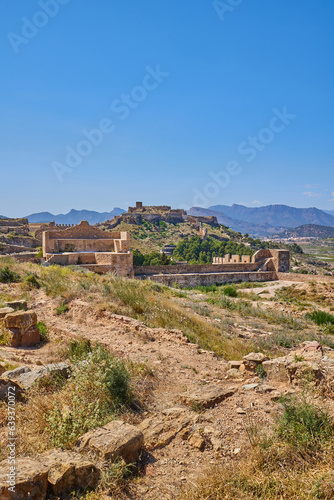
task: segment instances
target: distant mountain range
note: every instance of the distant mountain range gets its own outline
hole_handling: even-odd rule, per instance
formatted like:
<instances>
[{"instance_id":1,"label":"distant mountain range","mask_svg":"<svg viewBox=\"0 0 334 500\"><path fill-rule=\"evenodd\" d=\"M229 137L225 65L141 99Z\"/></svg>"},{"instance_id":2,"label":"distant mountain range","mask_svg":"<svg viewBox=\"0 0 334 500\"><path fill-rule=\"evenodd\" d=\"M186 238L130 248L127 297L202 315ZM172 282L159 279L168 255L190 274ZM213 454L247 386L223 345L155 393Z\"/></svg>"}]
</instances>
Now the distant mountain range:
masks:
<instances>
[{"instance_id":1,"label":"distant mountain range","mask_svg":"<svg viewBox=\"0 0 334 500\"><path fill-rule=\"evenodd\" d=\"M311 208L301 209L284 205L271 205L262 207L252 208L235 204L231 206L223 205L210 206L208 209L197 207L192 207L188 212L189 214L207 216L212 215L216 216L219 223L229 226L232 230L243 233L248 233L253 236L270 236L282 233L285 229L297 227L307 224L334 227L334 218L331 214L316 208Z\"/></svg>"},{"instance_id":2,"label":"distant mountain range","mask_svg":"<svg viewBox=\"0 0 334 500\"><path fill-rule=\"evenodd\" d=\"M231 206L219 205L209 207L210 210L214 210L222 213L234 219L250 222L254 224L268 224L272 226L295 227L306 224L314 224L334 227L334 216L316 208L306 208L304 209L291 207L284 205L272 205L254 208L250 208L242 205L235 204Z\"/></svg>"},{"instance_id":3,"label":"distant mountain range","mask_svg":"<svg viewBox=\"0 0 334 500\"><path fill-rule=\"evenodd\" d=\"M84 210L72 210L66 214L60 214L56 215L46 212L35 213L27 216L29 223L46 223L54 221L58 224L77 224L84 220L88 221L91 225L103 222L111 219L115 216L120 215L126 211L122 209L117 207L110 212L104 212L102 213L94 211Z\"/></svg>"},{"instance_id":4,"label":"distant mountain range","mask_svg":"<svg viewBox=\"0 0 334 500\"><path fill-rule=\"evenodd\" d=\"M267 236L274 233L277 234L283 230L283 227L273 227L267 224L254 224L250 222L234 219L221 212L209 209L206 209L198 207L193 207L186 212L190 215L199 216L215 216L220 224L227 226L233 230L237 232L241 232L243 234L247 233L253 236Z\"/></svg>"},{"instance_id":5,"label":"distant mountain range","mask_svg":"<svg viewBox=\"0 0 334 500\"><path fill-rule=\"evenodd\" d=\"M296 228L288 229L282 232L280 236L288 238L313 237L322 238L334 238L334 227L316 225L314 224L309 224L307 225L303 225Z\"/></svg>"},{"instance_id":6,"label":"distant mountain range","mask_svg":"<svg viewBox=\"0 0 334 500\"><path fill-rule=\"evenodd\" d=\"M226 225L235 231L257 237L270 237L276 235L280 235L289 228L297 228L299 233L304 232L306 236L312 236L312 230L318 234L325 234L323 229L317 229L316 227L325 227L334 228L334 210L330 211L320 210L316 208L307 208L303 209L282 205L272 205L260 207L247 207L243 205L235 204L231 206L225 205L213 205L208 208L194 207L188 210L188 215L207 216L216 216L219 223ZM27 216L30 223L47 223L54 220L57 224L77 224L86 219L91 225L101 223L125 212L122 208L117 207L109 212L100 212L85 210L72 210L66 214L60 214L56 215L48 212L35 213ZM304 229L300 229L301 226L309 226Z\"/></svg>"}]
</instances>

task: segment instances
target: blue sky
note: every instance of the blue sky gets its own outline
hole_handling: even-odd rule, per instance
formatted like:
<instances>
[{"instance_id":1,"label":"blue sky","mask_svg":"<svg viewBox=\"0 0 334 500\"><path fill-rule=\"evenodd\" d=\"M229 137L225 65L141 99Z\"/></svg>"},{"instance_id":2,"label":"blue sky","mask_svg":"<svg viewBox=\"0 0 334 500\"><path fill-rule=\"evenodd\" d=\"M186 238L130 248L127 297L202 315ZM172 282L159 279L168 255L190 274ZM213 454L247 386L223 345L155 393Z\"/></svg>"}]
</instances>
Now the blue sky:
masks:
<instances>
[{"instance_id":1,"label":"blue sky","mask_svg":"<svg viewBox=\"0 0 334 500\"><path fill-rule=\"evenodd\" d=\"M250 206L279 203L302 207L314 206L334 210L333 154L334 78L333 60L334 42L334 2L330 0L186 0L36 0L0 0L0 59L1 77L0 166L1 172L0 215L18 216L40 211L64 213L73 208L106 211L118 206L125 208L139 199L146 204L170 204L175 207L240 203Z\"/></svg>"}]
</instances>

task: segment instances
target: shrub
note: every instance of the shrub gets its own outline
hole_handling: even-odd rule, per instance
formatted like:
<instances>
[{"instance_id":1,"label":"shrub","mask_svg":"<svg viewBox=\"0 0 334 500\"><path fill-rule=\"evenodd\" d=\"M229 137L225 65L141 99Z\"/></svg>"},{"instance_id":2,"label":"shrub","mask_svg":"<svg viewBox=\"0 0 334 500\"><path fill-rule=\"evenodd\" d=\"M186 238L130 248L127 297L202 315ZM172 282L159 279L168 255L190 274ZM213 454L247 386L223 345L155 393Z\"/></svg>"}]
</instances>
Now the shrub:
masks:
<instances>
[{"instance_id":1,"label":"shrub","mask_svg":"<svg viewBox=\"0 0 334 500\"><path fill-rule=\"evenodd\" d=\"M237 288L233 285L227 285L223 287L223 291L224 295L228 296L229 297L234 297L234 298L238 296Z\"/></svg>"},{"instance_id":2,"label":"shrub","mask_svg":"<svg viewBox=\"0 0 334 500\"><path fill-rule=\"evenodd\" d=\"M265 376L265 371L262 364L260 364L256 366L256 371L257 375L261 378L264 378Z\"/></svg>"},{"instance_id":3,"label":"shrub","mask_svg":"<svg viewBox=\"0 0 334 500\"><path fill-rule=\"evenodd\" d=\"M60 315L68 311L69 309L68 305L64 302L63 302L56 308L55 309L55 313L58 315Z\"/></svg>"},{"instance_id":4,"label":"shrub","mask_svg":"<svg viewBox=\"0 0 334 500\"><path fill-rule=\"evenodd\" d=\"M318 449L319 445L326 443L334 436L334 426L332 421L327 412L308 402L304 399L300 400L294 397L285 396L280 399L280 403L284 406L284 411L278 422L277 432L278 436L288 443L299 449L304 449L309 451Z\"/></svg>"},{"instance_id":5,"label":"shrub","mask_svg":"<svg viewBox=\"0 0 334 500\"><path fill-rule=\"evenodd\" d=\"M74 362L85 358L89 355L88 354L92 352L92 347L91 343L89 339L82 339L80 340L74 340L70 341L69 347L68 350L67 355L70 360Z\"/></svg>"},{"instance_id":6,"label":"shrub","mask_svg":"<svg viewBox=\"0 0 334 500\"><path fill-rule=\"evenodd\" d=\"M305 314L307 315L305 316L310 319L320 326L328 324L330 324L334 325L334 315L331 314L324 311L313 311L315 312Z\"/></svg>"},{"instance_id":7,"label":"shrub","mask_svg":"<svg viewBox=\"0 0 334 500\"><path fill-rule=\"evenodd\" d=\"M47 341L49 340L48 329L44 322L43 321L39 321L37 324L37 327L39 331L40 336L42 341Z\"/></svg>"},{"instance_id":8,"label":"shrub","mask_svg":"<svg viewBox=\"0 0 334 500\"><path fill-rule=\"evenodd\" d=\"M2 283L6 283L19 282L21 278L19 274L13 271L7 266L0 268L0 282Z\"/></svg>"},{"instance_id":9,"label":"shrub","mask_svg":"<svg viewBox=\"0 0 334 500\"><path fill-rule=\"evenodd\" d=\"M24 278L24 283L28 285L29 288L34 288L39 289L41 285L37 279L36 275L32 273L33 274L30 274Z\"/></svg>"},{"instance_id":10,"label":"shrub","mask_svg":"<svg viewBox=\"0 0 334 500\"><path fill-rule=\"evenodd\" d=\"M119 360L100 345L94 346L86 356L83 354L84 344L82 343L71 349L78 355L81 349L82 357L75 366L67 388L55 398L53 408L46 414L47 429L50 434L53 445L59 447L70 447L78 437L91 429L102 425L111 420L131 402L132 398L130 387L130 376L123 361Z\"/></svg>"}]
</instances>

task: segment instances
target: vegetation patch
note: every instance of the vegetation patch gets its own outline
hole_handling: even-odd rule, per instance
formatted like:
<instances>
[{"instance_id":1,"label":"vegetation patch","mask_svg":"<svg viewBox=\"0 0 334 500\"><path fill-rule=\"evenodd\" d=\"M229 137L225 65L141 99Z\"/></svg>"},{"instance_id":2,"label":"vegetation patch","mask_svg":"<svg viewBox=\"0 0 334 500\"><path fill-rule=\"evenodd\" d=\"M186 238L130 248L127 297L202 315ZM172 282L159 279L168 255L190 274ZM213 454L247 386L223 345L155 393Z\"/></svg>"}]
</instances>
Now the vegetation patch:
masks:
<instances>
[{"instance_id":1,"label":"vegetation patch","mask_svg":"<svg viewBox=\"0 0 334 500\"><path fill-rule=\"evenodd\" d=\"M17 273L11 270L8 266L3 266L5 267L0 268L0 282L3 283L13 283L18 282L21 280L21 276Z\"/></svg>"},{"instance_id":2,"label":"vegetation patch","mask_svg":"<svg viewBox=\"0 0 334 500\"><path fill-rule=\"evenodd\" d=\"M306 317L310 319L313 321L318 325L320 326L329 324L334 325L334 315L331 314L324 311L315 311L311 313L307 313Z\"/></svg>"}]
</instances>

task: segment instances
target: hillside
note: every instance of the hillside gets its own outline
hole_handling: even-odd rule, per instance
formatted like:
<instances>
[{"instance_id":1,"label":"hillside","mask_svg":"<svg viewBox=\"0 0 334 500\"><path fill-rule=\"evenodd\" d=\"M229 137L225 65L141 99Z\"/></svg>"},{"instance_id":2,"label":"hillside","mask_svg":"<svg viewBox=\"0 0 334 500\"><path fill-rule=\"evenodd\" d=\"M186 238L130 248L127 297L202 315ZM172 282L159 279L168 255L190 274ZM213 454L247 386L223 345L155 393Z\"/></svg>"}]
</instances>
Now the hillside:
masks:
<instances>
[{"instance_id":1,"label":"hillside","mask_svg":"<svg viewBox=\"0 0 334 500\"><path fill-rule=\"evenodd\" d=\"M43 336L42 343L31 347L11 347L6 336L2 333L0 347L0 367L3 382L8 376L11 384L24 399L16 401L16 458L18 467L24 461L31 477L41 477L41 459L45 468L55 453L58 461L52 477L56 477L57 494L38 498L67 498L91 500L158 500L190 500L255 498L266 500L308 499L316 483L317 498L332 499L332 481L327 472L334 467L332 452L334 405L332 388L334 376L334 355L331 324L320 326L306 314L321 309L329 313L334 307L333 282L274 282L257 284L241 283L232 287L210 287L199 290L178 290L160 286L149 281L125 280L110 275L100 276L74 268L46 267L0 259L0 295L0 308L24 300L29 311L22 315L36 314ZM101 472L101 480L93 485L95 491L68 495L62 494L66 486L85 488L92 469ZM95 458L103 449L114 450L116 442L127 462L139 459L135 468L121 461L107 464L108 457ZM81 463L75 468L70 461L79 438L87 446L76 459ZM0 419L7 424L8 406L0 397ZM137 443L141 453L131 460L126 452ZM81 437L88 432L100 432L100 438L91 441ZM0 425L0 441L8 439L8 426ZM113 422L122 428L116 439L111 430ZM0 447L0 461L7 461L7 448ZM52 367L51 376L40 371L45 367ZM317 410L319 406L326 409L328 416ZM60 367L66 365L66 373L60 372ZM135 439L141 432L144 440ZM30 497L25 489L22 498Z\"/></svg>"},{"instance_id":2,"label":"hillside","mask_svg":"<svg viewBox=\"0 0 334 500\"><path fill-rule=\"evenodd\" d=\"M240 221L246 221L255 224L267 224L278 227L295 227L306 224L314 224L334 227L334 216L316 208L297 208L284 205L274 205L252 208L241 205L235 204L231 206L223 205L217 205L209 207L208 209L220 212L227 216Z\"/></svg>"},{"instance_id":3,"label":"hillside","mask_svg":"<svg viewBox=\"0 0 334 500\"><path fill-rule=\"evenodd\" d=\"M325 239L330 238L334 238L334 227L323 226L314 224L309 224L307 225L303 225L292 229L288 229L282 232L280 236L288 238L297 238L304 237L302 238L308 237Z\"/></svg>"},{"instance_id":4,"label":"hillside","mask_svg":"<svg viewBox=\"0 0 334 500\"><path fill-rule=\"evenodd\" d=\"M46 223L50 222L55 221L56 224L79 224L82 220L86 220L92 225L103 222L114 217L126 211L122 209L117 207L112 210L113 211L100 213L100 212L85 210L72 210L66 214L60 214L56 215L46 212L35 213L27 216L29 223Z\"/></svg>"},{"instance_id":5,"label":"hillside","mask_svg":"<svg viewBox=\"0 0 334 500\"><path fill-rule=\"evenodd\" d=\"M175 245L180 241L187 237L198 236L199 232L192 224L185 222L176 224L165 222L161 224L156 224L145 221L140 224L130 224L122 222L113 230L122 231L128 231L130 234L130 245L133 250L137 249L142 253L147 253L159 251L166 245ZM213 227L207 224L203 224L203 229L207 229L207 235L221 241L236 237L238 236L228 229L227 233L222 227ZM104 228L103 222L99 227Z\"/></svg>"}]
</instances>

